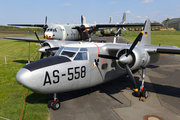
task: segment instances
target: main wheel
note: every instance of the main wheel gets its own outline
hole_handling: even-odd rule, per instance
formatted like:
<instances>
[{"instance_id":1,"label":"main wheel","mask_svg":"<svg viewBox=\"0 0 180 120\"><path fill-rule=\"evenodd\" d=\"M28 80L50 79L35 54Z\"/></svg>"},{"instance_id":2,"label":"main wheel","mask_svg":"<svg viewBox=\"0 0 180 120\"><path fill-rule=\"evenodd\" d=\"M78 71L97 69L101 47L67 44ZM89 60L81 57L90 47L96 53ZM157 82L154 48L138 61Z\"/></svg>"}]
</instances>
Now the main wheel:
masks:
<instances>
[{"instance_id":1,"label":"main wheel","mask_svg":"<svg viewBox=\"0 0 180 120\"><path fill-rule=\"evenodd\" d=\"M48 108L52 108L52 107L54 100L49 100L48 103Z\"/></svg>"},{"instance_id":2,"label":"main wheel","mask_svg":"<svg viewBox=\"0 0 180 120\"><path fill-rule=\"evenodd\" d=\"M59 100L55 101L54 101L52 105L52 109L55 110L59 109L60 108L60 104Z\"/></svg>"},{"instance_id":3,"label":"main wheel","mask_svg":"<svg viewBox=\"0 0 180 120\"><path fill-rule=\"evenodd\" d=\"M148 92L146 88L144 88L141 94L143 95L141 96L147 98L148 96Z\"/></svg>"},{"instance_id":4,"label":"main wheel","mask_svg":"<svg viewBox=\"0 0 180 120\"><path fill-rule=\"evenodd\" d=\"M136 97L140 97L141 93L140 87L139 89L138 87L138 92L135 91L135 95Z\"/></svg>"}]
</instances>

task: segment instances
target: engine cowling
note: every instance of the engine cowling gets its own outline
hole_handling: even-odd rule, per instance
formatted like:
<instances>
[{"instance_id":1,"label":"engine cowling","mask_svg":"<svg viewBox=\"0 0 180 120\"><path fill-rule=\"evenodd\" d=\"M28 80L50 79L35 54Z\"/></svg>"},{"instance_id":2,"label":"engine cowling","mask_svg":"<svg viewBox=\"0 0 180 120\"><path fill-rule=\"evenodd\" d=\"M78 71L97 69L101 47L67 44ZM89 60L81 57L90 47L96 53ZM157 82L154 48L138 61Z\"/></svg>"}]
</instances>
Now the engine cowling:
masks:
<instances>
[{"instance_id":1,"label":"engine cowling","mask_svg":"<svg viewBox=\"0 0 180 120\"><path fill-rule=\"evenodd\" d=\"M142 68L147 66L150 61L150 57L146 50L140 47L135 47L132 52L128 57L130 59L126 59L130 61L127 61L129 66L131 70L136 70L142 67ZM124 48L122 49L121 49L117 52L116 57L120 58L119 59L119 60L116 60L117 65L122 69L125 70L125 66L124 62L120 62L120 59L122 59L123 56L124 58L128 50L128 48Z\"/></svg>"}]
</instances>

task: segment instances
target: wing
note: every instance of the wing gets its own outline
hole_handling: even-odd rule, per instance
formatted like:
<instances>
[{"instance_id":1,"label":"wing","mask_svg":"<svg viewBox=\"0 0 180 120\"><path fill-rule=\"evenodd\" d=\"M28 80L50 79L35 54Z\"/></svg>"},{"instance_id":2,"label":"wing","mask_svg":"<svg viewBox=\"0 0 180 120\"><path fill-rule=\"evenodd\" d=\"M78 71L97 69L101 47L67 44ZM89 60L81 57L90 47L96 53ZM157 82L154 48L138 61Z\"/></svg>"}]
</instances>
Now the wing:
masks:
<instances>
[{"instance_id":1,"label":"wing","mask_svg":"<svg viewBox=\"0 0 180 120\"><path fill-rule=\"evenodd\" d=\"M176 46L156 46L151 45L147 46L144 46L146 51L149 53L154 53L169 54L180 54L180 48Z\"/></svg>"},{"instance_id":2,"label":"wing","mask_svg":"<svg viewBox=\"0 0 180 120\"><path fill-rule=\"evenodd\" d=\"M8 26L24 26L37 27L42 27L43 29L44 25L45 24L8 24Z\"/></svg>"},{"instance_id":3,"label":"wing","mask_svg":"<svg viewBox=\"0 0 180 120\"><path fill-rule=\"evenodd\" d=\"M38 42L42 43L46 41L46 39L39 39L39 42L38 39L29 38L25 38L11 37L5 37L4 39L17 40L29 42Z\"/></svg>"},{"instance_id":4,"label":"wing","mask_svg":"<svg viewBox=\"0 0 180 120\"><path fill-rule=\"evenodd\" d=\"M145 25L143 24L98 24L97 23L96 28L104 28L108 27L106 28L111 27L109 28L114 27L142 27ZM151 23L151 26L158 26L156 27L160 26L159 27L163 25L161 24L155 23Z\"/></svg>"}]
</instances>

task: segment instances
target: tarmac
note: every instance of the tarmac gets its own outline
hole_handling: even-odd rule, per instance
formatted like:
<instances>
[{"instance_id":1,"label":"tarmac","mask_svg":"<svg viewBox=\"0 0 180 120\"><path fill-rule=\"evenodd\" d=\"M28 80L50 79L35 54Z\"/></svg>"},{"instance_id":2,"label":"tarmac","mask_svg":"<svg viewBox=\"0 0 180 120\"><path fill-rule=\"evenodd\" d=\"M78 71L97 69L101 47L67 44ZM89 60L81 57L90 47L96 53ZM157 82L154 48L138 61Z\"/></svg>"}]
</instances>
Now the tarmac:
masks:
<instances>
[{"instance_id":1,"label":"tarmac","mask_svg":"<svg viewBox=\"0 0 180 120\"><path fill-rule=\"evenodd\" d=\"M161 55L159 60L157 63L150 65L146 68L145 87L149 92L149 96L144 102L139 100L139 98L134 96L134 94L132 90L133 88L127 75L121 77L105 84L81 90L63 93L58 93L58 98L61 103L61 108L55 111L50 108L50 120L163 120L180 120L180 84L179 80L180 74L180 56L174 55ZM96 35L92 37L92 40L104 40L108 42L113 41L113 37L110 36L106 37L100 37L100 35ZM139 86L141 83L141 76L137 73L135 73L134 76ZM118 39L117 42L130 43L121 37L119 41ZM50 94L48 98L53 97Z\"/></svg>"}]
</instances>

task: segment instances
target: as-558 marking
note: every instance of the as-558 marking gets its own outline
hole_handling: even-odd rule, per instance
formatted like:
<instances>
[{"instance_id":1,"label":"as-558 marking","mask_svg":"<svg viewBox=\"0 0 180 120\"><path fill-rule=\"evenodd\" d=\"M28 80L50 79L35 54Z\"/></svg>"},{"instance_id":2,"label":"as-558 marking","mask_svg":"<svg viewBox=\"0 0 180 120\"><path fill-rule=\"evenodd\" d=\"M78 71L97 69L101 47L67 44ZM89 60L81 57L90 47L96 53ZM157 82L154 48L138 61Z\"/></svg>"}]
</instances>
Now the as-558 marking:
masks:
<instances>
[{"instance_id":1,"label":"as-558 marking","mask_svg":"<svg viewBox=\"0 0 180 120\"><path fill-rule=\"evenodd\" d=\"M86 75L86 67L84 66L80 66L82 67L75 67L67 68L67 70L68 80L70 81L74 79L84 78ZM43 86L45 86L47 84L51 84L49 85L54 84L56 84L60 82L60 75L59 70L54 70L52 73L53 77L50 77L49 73L47 70L45 74ZM66 76L66 74L62 74L62 76Z\"/></svg>"}]
</instances>

